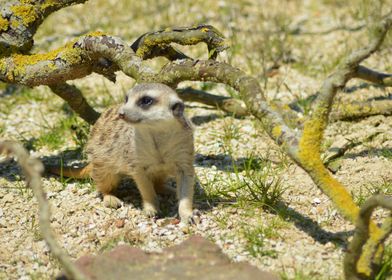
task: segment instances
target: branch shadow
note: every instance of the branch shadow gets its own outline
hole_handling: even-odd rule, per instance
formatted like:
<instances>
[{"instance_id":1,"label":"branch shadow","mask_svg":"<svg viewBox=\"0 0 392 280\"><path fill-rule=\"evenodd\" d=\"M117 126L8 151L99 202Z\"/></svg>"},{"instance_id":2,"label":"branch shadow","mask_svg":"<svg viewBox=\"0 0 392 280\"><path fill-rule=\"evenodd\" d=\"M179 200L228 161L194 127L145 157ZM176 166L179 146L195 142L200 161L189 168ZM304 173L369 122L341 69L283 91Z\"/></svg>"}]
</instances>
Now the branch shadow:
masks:
<instances>
[{"instance_id":1,"label":"branch shadow","mask_svg":"<svg viewBox=\"0 0 392 280\"><path fill-rule=\"evenodd\" d=\"M217 119L221 117L214 113L211 114L198 116L193 116L191 119L192 123L197 126L199 126L205 123L208 123Z\"/></svg>"},{"instance_id":2,"label":"branch shadow","mask_svg":"<svg viewBox=\"0 0 392 280\"><path fill-rule=\"evenodd\" d=\"M370 87L384 89L385 87L386 86L371 83L367 83L365 82L363 83L358 84L360 85L356 85L349 87L345 87L342 91L342 93L350 94L353 93L358 90L363 89L369 89Z\"/></svg>"},{"instance_id":3,"label":"branch shadow","mask_svg":"<svg viewBox=\"0 0 392 280\"><path fill-rule=\"evenodd\" d=\"M288 104L289 107L294 111L304 113L304 108L306 107L311 108L318 96L318 93L314 94L312 94L305 98L301 99L297 99ZM351 94L361 89L367 89L371 87L384 89L382 88L385 88L385 86L375 84L367 83L360 83L362 84L351 86L352 87L347 87L342 90L341 93L346 94ZM377 96L366 99L366 101L373 101L392 100L392 93L389 94L385 96Z\"/></svg>"},{"instance_id":4,"label":"branch shadow","mask_svg":"<svg viewBox=\"0 0 392 280\"><path fill-rule=\"evenodd\" d=\"M280 200L275 205L262 207L267 211L277 215L287 221L294 224L297 229L307 234L317 242L321 244L325 244L329 242L333 242L337 246L345 248L348 242L348 238L353 234L353 231L331 232L324 229L315 221L290 207L284 202ZM246 157L240 158L235 160L228 155L225 154L209 155L196 154L195 165L208 168L214 166L219 170L227 172L241 172L244 168L244 163L250 159ZM203 192L195 196L195 200L201 208L201 210L207 211L219 205L229 205L234 204L237 202L235 198L227 199L215 194L209 196ZM257 157L251 160L253 161L251 168L256 170L265 165L265 162L271 160L264 158Z\"/></svg>"},{"instance_id":5,"label":"branch shadow","mask_svg":"<svg viewBox=\"0 0 392 280\"><path fill-rule=\"evenodd\" d=\"M315 221L290 207L284 201L279 201L276 205L263 207L265 211L272 213L293 224L299 230L305 233L313 239L316 243L324 244L331 242L340 248L346 248L348 244L348 238L354 234L354 230L349 231L333 232L324 229ZM224 199L216 195L208 196L204 193L195 195L195 203L201 211L208 211L220 205L231 205L236 203L236 199Z\"/></svg>"},{"instance_id":6,"label":"branch shadow","mask_svg":"<svg viewBox=\"0 0 392 280\"><path fill-rule=\"evenodd\" d=\"M20 175L22 175L22 173L21 169L18 164L15 160L10 158L7 158L2 161L0 161L0 176L10 182L15 182L20 180Z\"/></svg>"},{"instance_id":7,"label":"branch shadow","mask_svg":"<svg viewBox=\"0 0 392 280\"><path fill-rule=\"evenodd\" d=\"M240 157L234 160L230 155L226 154L210 154L206 155L200 154L196 154L194 164L199 167L210 168L213 166L218 170L226 172L242 172L245 168L246 163L252 163L246 167L251 170L256 170L263 167L268 163L278 164L281 163L267 158L259 157Z\"/></svg>"},{"instance_id":8,"label":"branch shadow","mask_svg":"<svg viewBox=\"0 0 392 280\"><path fill-rule=\"evenodd\" d=\"M56 166L72 166L84 164L84 160L82 151L79 147L79 149L70 149L62 151L60 154L40 157L39 160L43 163L45 167ZM0 177L4 178L11 182L19 181L21 176L23 176L20 168L18 164L13 158L7 158L0 162ZM24 141L23 146L30 152L35 150L32 147L36 138L32 138ZM46 178L48 177L55 176L45 172L42 176Z\"/></svg>"},{"instance_id":9,"label":"branch shadow","mask_svg":"<svg viewBox=\"0 0 392 280\"><path fill-rule=\"evenodd\" d=\"M313 238L313 240L321 244L325 244L329 242L333 242L337 246L344 248L348 245L348 238L354 234L354 230L348 231L334 232L328 231L324 229L315 221L290 207L284 202L280 201L273 211L282 218L294 224L296 228L304 232L308 235Z\"/></svg>"},{"instance_id":10,"label":"branch shadow","mask_svg":"<svg viewBox=\"0 0 392 280\"><path fill-rule=\"evenodd\" d=\"M369 157L377 155L377 156L381 156L388 159L392 159L392 148L370 148L360 152L354 153L345 153L343 157L343 158L347 158L354 159L360 157Z\"/></svg>"}]
</instances>

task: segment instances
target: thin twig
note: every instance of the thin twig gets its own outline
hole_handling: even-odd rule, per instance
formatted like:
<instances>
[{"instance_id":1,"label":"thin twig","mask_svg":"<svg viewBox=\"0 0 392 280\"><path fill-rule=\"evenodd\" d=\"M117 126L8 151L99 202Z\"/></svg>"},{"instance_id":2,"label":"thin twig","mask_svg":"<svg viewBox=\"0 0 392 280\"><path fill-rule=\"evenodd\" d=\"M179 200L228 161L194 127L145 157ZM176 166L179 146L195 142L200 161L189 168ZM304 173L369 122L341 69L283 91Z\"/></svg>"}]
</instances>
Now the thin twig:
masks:
<instances>
[{"instance_id":1,"label":"thin twig","mask_svg":"<svg viewBox=\"0 0 392 280\"><path fill-rule=\"evenodd\" d=\"M21 167L26 179L27 186L32 188L34 194L38 202L40 231L51 252L62 266L69 279L81 280L85 280L86 278L74 265L66 251L60 246L56 240L55 235L50 226L50 207L46 197L46 194L42 188L41 175L44 169L43 165L40 161L29 156L28 152L24 149L22 145L18 143L10 141L2 141L0 144L0 154L4 153L8 155L14 155L16 159Z\"/></svg>"}]
</instances>

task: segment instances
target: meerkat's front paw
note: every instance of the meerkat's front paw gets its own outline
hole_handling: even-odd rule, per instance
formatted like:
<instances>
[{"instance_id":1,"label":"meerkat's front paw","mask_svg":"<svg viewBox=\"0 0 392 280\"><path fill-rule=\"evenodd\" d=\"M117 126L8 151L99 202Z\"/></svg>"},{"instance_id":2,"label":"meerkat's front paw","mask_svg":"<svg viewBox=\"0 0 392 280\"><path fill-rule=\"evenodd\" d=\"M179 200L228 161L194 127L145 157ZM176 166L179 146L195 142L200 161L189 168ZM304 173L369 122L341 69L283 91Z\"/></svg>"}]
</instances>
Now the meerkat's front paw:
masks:
<instances>
[{"instance_id":1,"label":"meerkat's front paw","mask_svg":"<svg viewBox=\"0 0 392 280\"><path fill-rule=\"evenodd\" d=\"M199 224L200 222L200 216L201 214L199 210L195 209L196 210L193 210L192 214L187 220L188 224L195 225Z\"/></svg>"},{"instance_id":2,"label":"meerkat's front paw","mask_svg":"<svg viewBox=\"0 0 392 280\"><path fill-rule=\"evenodd\" d=\"M144 203L143 210L143 211L146 216L150 218L154 217L158 215L158 211L156 206L152 204L148 203Z\"/></svg>"},{"instance_id":3,"label":"meerkat's front paw","mask_svg":"<svg viewBox=\"0 0 392 280\"><path fill-rule=\"evenodd\" d=\"M180 211L180 218L182 223L194 225L200 223L200 211L196 209L192 210L186 209L188 210L182 211Z\"/></svg>"},{"instance_id":4,"label":"meerkat's front paw","mask_svg":"<svg viewBox=\"0 0 392 280\"><path fill-rule=\"evenodd\" d=\"M120 199L112 195L104 195L103 199L105 207L112 208L116 209L120 207L121 207L122 203Z\"/></svg>"}]
</instances>

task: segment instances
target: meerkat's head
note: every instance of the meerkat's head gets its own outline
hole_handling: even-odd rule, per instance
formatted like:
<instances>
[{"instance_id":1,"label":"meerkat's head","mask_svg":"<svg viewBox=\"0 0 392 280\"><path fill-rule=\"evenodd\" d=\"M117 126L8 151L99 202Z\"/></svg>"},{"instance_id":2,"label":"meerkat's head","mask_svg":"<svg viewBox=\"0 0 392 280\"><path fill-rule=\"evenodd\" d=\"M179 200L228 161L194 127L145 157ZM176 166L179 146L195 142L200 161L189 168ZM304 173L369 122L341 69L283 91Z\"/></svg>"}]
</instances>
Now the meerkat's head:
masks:
<instances>
[{"instance_id":1,"label":"meerkat's head","mask_svg":"<svg viewBox=\"0 0 392 280\"><path fill-rule=\"evenodd\" d=\"M126 93L125 102L119 109L119 117L131 123L152 123L163 120L173 120L178 119L181 123L184 119L184 104L175 91L166 85L158 83L147 83L143 84L139 84Z\"/></svg>"}]
</instances>

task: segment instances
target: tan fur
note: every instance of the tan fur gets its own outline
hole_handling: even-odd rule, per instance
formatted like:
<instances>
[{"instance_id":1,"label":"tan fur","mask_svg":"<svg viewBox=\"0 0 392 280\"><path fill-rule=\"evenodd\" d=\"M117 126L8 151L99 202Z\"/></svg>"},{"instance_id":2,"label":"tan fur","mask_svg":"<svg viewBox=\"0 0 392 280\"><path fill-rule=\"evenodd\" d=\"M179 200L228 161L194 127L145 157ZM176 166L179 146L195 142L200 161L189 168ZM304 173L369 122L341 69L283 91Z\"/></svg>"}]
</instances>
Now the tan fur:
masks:
<instances>
[{"instance_id":1,"label":"tan fur","mask_svg":"<svg viewBox=\"0 0 392 280\"><path fill-rule=\"evenodd\" d=\"M142 196L144 210L148 216L156 216L158 209L158 203L156 192L163 192L171 190L163 185L169 177L176 178L177 194L179 201L179 213L182 220L187 221L192 218L192 211L194 176L193 158L194 160L193 133L189 122L182 113L182 109L173 114L173 104L181 103L179 107L183 108L183 103L172 89L162 84L143 84L137 86L128 93L128 103L111 107L102 114L92 129L86 150L90 164L89 165L90 175L95 182L98 190L104 195L104 204L110 207L117 207L121 206L121 201L112 195L112 191L116 188L121 177L125 175L133 178ZM153 96L154 104L147 110L141 108L137 105L141 97L146 95Z\"/></svg>"},{"instance_id":2,"label":"tan fur","mask_svg":"<svg viewBox=\"0 0 392 280\"><path fill-rule=\"evenodd\" d=\"M85 179L90 177L91 169L91 164L86 165L86 166L78 168L69 168L55 167L51 167L47 168L47 172L54 174L61 175L59 176L69 177L77 179Z\"/></svg>"}]
</instances>

